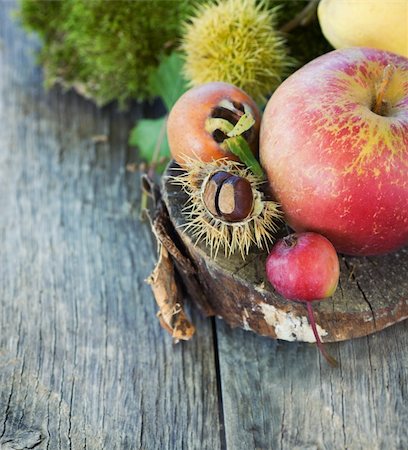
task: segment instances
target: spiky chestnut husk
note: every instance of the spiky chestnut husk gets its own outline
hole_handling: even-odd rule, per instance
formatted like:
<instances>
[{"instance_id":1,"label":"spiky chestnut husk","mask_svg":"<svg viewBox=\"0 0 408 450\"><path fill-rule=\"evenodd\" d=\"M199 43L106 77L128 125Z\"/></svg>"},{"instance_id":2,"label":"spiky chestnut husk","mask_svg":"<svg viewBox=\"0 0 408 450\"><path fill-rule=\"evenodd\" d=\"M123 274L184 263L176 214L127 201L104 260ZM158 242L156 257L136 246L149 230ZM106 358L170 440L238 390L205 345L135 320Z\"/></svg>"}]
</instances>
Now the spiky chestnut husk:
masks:
<instances>
[{"instance_id":1,"label":"spiky chestnut husk","mask_svg":"<svg viewBox=\"0 0 408 450\"><path fill-rule=\"evenodd\" d=\"M263 1L259 2L252 0L219 0L214 3L205 4L198 7L194 18L186 25L182 40L182 48L186 54L185 75L193 86L212 81L223 81L236 85L245 91L259 103L264 103L268 95L278 86L282 79L293 65L293 60L288 57L284 39L276 28L277 13L275 9L268 9Z\"/></svg>"},{"instance_id":2,"label":"spiky chestnut husk","mask_svg":"<svg viewBox=\"0 0 408 450\"><path fill-rule=\"evenodd\" d=\"M216 258L219 251L223 248L225 257L230 257L234 252L239 252L244 260L249 251L252 244L261 249L267 249L274 240L274 235L278 228L277 224L281 217L279 206L276 202L266 199L260 188L264 181L255 175L241 163L229 160L225 158L208 162L190 158L186 158L179 175L172 177L173 184L180 185L188 195L188 200L183 210L187 222L182 227L184 231L190 233L194 240L196 245L200 242L204 242L210 249L211 258ZM205 190L206 184L214 174L222 171L247 179L251 185L254 200L252 211L244 220L237 222L230 222L212 214L206 205L203 197Z\"/></svg>"}]
</instances>

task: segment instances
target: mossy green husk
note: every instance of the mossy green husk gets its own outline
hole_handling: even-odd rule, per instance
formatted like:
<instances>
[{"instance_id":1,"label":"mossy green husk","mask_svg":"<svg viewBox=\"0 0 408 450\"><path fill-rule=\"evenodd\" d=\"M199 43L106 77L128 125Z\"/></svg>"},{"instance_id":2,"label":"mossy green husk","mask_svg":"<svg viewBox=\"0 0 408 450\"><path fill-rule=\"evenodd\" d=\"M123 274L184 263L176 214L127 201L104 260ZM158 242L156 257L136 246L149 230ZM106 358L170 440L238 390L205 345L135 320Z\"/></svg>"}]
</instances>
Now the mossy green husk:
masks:
<instances>
[{"instance_id":1,"label":"mossy green husk","mask_svg":"<svg viewBox=\"0 0 408 450\"><path fill-rule=\"evenodd\" d=\"M44 43L39 58L45 69L46 84L49 86L60 80L68 87L74 83L99 104L105 104L117 98L122 105L128 99L146 99L156 94L149 84L149 75L157 68L161 56L176 47L182 21L188 16L196 1L186 0L171 1L159 0L139 1L73 0L51 1L21 0L21 19L26 28L38 33Z\"/></svg>"}]
</instances>

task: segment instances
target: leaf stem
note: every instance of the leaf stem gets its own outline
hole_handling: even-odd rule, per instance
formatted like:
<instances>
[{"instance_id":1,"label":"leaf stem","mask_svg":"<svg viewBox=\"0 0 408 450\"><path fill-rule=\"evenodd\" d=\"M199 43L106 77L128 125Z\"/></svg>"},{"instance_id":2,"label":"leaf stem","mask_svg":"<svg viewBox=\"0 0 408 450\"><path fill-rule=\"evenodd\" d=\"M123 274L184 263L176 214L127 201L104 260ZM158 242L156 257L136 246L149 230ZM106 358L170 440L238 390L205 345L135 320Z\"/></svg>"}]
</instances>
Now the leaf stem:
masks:
<instances>
[{"instance_id":1,"label":"leaf stem","mask_svg":"<svg viewBox=\"0 0 408 450\"><path fill-rule=\"evenodd\" d=\"M165 137L168 114L167 114L160 129L160 131L154 148L151 162L148 168L148 173L151 178L153 178L155 169L158 163L159 163L160 151L162 145ZM142 193L140 206L139 219L142 220L146 217L145 212L147 208L148 199L148 195L146 191L142 189Z\"/></svg>"},{"instance_id":2,"label":"leaf stem","mask_svg":"<svg viewBox=\"0 0 408 450\"><path fill-rule=\"evenodd\" d=\"M158 162L161 147L163 143L165 136L167 123L168 115L168 113L165 117L158 136L154 149L152 158L151 167L155 168Z\"/></svg>"}]
</instances>

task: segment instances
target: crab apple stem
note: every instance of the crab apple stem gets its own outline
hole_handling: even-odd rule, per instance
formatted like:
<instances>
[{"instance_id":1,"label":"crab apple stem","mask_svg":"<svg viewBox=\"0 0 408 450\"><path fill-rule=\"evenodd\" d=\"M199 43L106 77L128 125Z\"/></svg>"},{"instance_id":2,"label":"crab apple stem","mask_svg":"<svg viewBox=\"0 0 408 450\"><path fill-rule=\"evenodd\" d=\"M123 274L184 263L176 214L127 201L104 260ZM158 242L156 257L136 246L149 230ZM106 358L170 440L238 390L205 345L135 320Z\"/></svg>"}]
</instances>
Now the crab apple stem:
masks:
<instances>
[{"instance_id":1,"label":"crab apple stem","mask_svg":"<svg viewBox=\"0 0 408 450\"><path fill-rule=\"evenodd\" d=\"M312 303L308 301L309 302L306 302L308 314L309 321L313 331L316 340L316 344L322 354L325 358L329 364L329 365L333 367L337 367L339 365L338 364L337 360L327 353L325 348L322 343L319 336L314 318L313 308L312 307Z\"/></svg>"},{"instance_id":2,"label":"crab apple stem","mask_svg":"<svg viewBox=\"0 0 408 450\"><path fill-rule=\"evenodd\" d=\"M376 90L376 96L375 103L373 108L373 112L381 116L384 108L384 97L390 82L395 71L395 65L389 64L384 68L381 80Z\"/></svg>"}]
</instances>

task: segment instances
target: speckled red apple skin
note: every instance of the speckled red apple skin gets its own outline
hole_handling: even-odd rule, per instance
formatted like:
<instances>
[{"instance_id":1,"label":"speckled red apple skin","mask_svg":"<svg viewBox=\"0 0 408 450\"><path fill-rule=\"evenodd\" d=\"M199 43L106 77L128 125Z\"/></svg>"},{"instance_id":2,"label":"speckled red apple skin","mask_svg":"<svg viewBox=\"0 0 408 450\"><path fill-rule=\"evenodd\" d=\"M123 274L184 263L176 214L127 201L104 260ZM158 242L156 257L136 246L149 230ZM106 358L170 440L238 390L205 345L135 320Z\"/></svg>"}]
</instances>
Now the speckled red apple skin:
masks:
<instances>
[{"instance_id":1,"label":"speckled red apple skin","mask_svg":"<svg viewBox=\"0 0 408 450\"><path fill-rule=\"evenodd\" d=\"M255 120L252 142L247 142L254 154L258 155L259 133L261 115L258 107L249 95L240 89L230 84L221 82L213 82L197 86L184 93L178 100L170 112L167 124L168 141L172 156L178 163L182 165L186 157L197 159L208 162L222 158L238 160L235 155L222 149L220 144L216 142L211 134L206 131L205 127L206 121L215 106L223 100L228 100L248 104Z\"/></svg>"},{"instance_id":2,"label":"speckled red apple skin","mask_svg":"<svg viewBox=\"0 0 408 450\"><path fill-rule=\"evenodd\" d=\"M273 192L282 206L287 221L295 231L315 231L328 237L339 252L354 255L372 255L390 252L408 244L408 59L384 51L360 48L333 51L316 59L302 68L286 80L273 95L265 110L260 133L260 160L266 172ZM389 117L382 117L371 112L375 94L375 84L379 82L384 69L388 64L393 64L396 69L384 98L393 106Z\"/></svg>"},{"instance_id":3,"label":"speckled red apple skin","mask_svg":"<svg viewBox=\"0 0 408 450\"><path fill-rule=\"evenodd\" d=\"M288 244L286 239L279 240L272 249L266 261L266 268L267 278L278 293L290 300L308 301L321 300L331 296L335 292L338 283L340 270L338 257L335 249L328 239L316 233L307 232L303 233L296 233L291 236L295 241L292 246Z\"/></svg>"}]
</instances>

